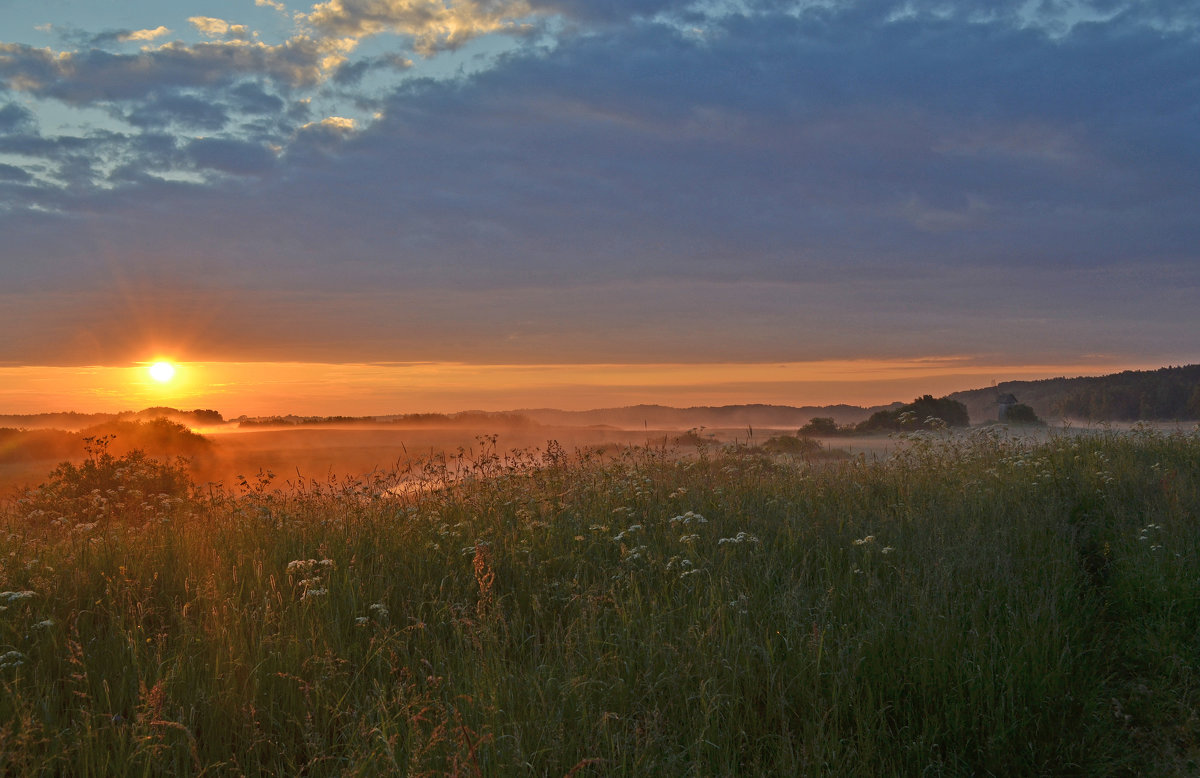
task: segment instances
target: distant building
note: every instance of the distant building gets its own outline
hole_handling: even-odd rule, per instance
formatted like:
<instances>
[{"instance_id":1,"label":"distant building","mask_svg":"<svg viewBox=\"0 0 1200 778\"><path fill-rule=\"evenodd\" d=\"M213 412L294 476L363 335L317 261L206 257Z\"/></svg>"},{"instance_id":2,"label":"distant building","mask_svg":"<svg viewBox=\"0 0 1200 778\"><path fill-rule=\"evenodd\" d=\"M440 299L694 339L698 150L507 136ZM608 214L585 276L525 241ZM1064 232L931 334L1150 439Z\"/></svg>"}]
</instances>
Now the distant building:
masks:
<instances>
[{"instance_id":1,"label":"distant building","mask_svg":"<svg viewBox=\"0 0 1200 778\"><path fill-rule=\"evenodd\" d=\"M1000 421L1005 421L1009 410L1014 406L1018 404L1017 398L1011 393L998 394L997 403L999 408L998 417Z\"/></svg>"}]
</instances>

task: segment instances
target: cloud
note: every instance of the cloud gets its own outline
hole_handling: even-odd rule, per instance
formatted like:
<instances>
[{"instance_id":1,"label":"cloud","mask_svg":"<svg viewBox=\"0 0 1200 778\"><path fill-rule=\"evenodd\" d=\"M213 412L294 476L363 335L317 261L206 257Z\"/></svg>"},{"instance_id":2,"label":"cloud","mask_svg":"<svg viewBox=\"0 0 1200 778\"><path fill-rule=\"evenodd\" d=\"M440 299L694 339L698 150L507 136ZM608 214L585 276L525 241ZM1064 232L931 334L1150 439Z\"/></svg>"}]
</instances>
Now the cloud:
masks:
<instances>
[{"instance_id":1,"label":"cloud","mask_svg":"<svg viewBox=\"0 0 1200 778\"><path fill-rule=\"evenodd\" d=\"M244 175L265 173L275 165L275 156L269 149L257 144L228 139L205 138L195 140L187 146L186 152L198 167L210 169L237 175Z\"/></svg>"},{"instance_id":2,"label":"cloud","mask_svg":"<svg viewBox=\"0 0 1200 778\"><path fill-rule=\"evenodd\" d=\"M229 115L221 105L210 100L191 95L172 92L154 93L136 105L134 109L124 117L130 124L139 127L162 127L174 124L187 128L213 131L222 129L229 121Z\"/></svg>"},{"instance_id":3,"label":"cloud","mask_svg":"<svg viewBox=\"0 0 1200 778\"><path fill-rule=\"evenodd\" d=\"M16 103L7 103L0 110L0 133L11 133L31 130L35 125L34 117L31 111Z\"/></svg>"},{"instance_id":4,"label":"cloud","mask_svg":"<svg viewBox=\"0 0 1200 778\"><path fill-rule=\"evenodd\" d=\"M136 30L119 33L116 38L121 41L150 41L166 35L170 34L170 30L164 26L159 26L152 29L146 29Z\"/></svg>"},{"instance_id":5,"label":"cloud","mask_svg":"<svg viewBox=\"0 0 1200 778\"><path fill-rule=\"evenodd\" d=\"M252 82L243 82L230 89L230 97L237 109L246 113L275 115L281 113L285 107L285 103L280 97L267 91L259 84Z\"/></svg>"},{"instance_id":6,"label":"cloud","mask_svg":"<svg viewBox=\"0 0 1200 778\"><path fill-rule=\"evenodd\" d=\"M23 168L7 164L0 164L0 180L21 183L29 183L32 179L31 174Z\"/></svg>"},{"instance_id":7,"label":"cloud","mask_svg":"<svg viewBox=\"0 0 1200 778\"><path fill-rule=\"evenodd\" d=\"M303 18L306 22L324 35L356 40L384 33L412 36L415 50L428 57L439 51L456 49L474 38L497 32L520 32L528 28L526 19L535 13L528 0L460 0L454 3L443 0L329 0L313 6L312 11Z\"/></svg>"},{"instance_id":8,"label":"cloud","mask_svg":"<svg viewBox=\"0 0 1200 778\"><path fill-rule=\"evenodd\" d=\"M238 24L232 24L219 18L200 16L189 17L187 21L201 33L207 37L216 39L249 40L254 36L251 31L246 25Z\"/></svg>"},{"instance_id":9,"label":"cloud","mask_svg":"<svg viewBox=\"0 0 1200 778\"><path fill-rule=\"evenodd\" d=\"M314 85L323 79L325 71L341 63L350 44L334 40L320 40L299 36L276 46L260 42L232 41L189 44L174 42L135 54L123 54L94 49L72 52L60 52L18 44L0 43L0 83L12 90L76 105L139 99L165 88L205 88L224 87L244 76L267 77L291 87Z\"/></svg>"}]
</instances>

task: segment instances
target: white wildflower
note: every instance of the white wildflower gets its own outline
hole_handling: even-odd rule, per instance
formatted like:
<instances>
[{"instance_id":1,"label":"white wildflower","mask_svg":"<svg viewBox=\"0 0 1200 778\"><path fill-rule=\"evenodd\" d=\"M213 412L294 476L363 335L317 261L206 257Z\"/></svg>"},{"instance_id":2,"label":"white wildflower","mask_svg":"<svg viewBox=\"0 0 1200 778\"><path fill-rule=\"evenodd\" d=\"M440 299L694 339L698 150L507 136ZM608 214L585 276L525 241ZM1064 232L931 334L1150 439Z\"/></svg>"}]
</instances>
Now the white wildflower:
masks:
<instances>
[{"instance_id":1,"label":"white wildflower","mask_svg":"<svg viewBox=\"0 0 1200 778\"><path fill-rule=\"evenodd\" d=\"M853 541L853 545L859 546L871 543L875 541L875 535L868 535L864 537Z\"/></svg>"},{"instance_id":2,"label":"white wildflower","mask_svg":"<svg viewBox=\"0 0 1200 778\"><path fill-rule=\"evenodd\" d=\"M760 540L755 536L742 531L733 537L722 538L718 540L718 545L729 544L753 543L755 544L760 543Z\"/></svg>"},{"instance_id":3,"label":"white wildflower","mask_svg":"<svg viewBox=\"0 0 1200 778\"><path fill-rule=\"evenodd\" d=\"M707 520L700 514L690 510L682 514L670 518L669 521L672 524L682 523L686 525L707 523Z\"/></svg>"},{"instance_id":4,"label":"white wildflower","mask_svg":"<svg viewBox=\"0 0 1200 778\"><path fill-rule=\"evenodd\" d=\"M378 622L382 623L387 623L390 619L390 613L386 606L381 601L373 604L369 607L369 611Z\"/></svg>"},{"instance_id":5,"label":"white wildflower","mask_svg":"<svg viewBox=\"0 0 1200 778\"><path fill-rule=\"evenodd\" d=\"M0 655L0 670L10 667L17 667L24 664L27 660L26 656L20 652L13 650Z\"/></svg>"},{"instance_id":6,"label":"white wildflower","mask_svg":"<svg viewBox=\"0 0 1200 778\"><path fill-rule=\"evenodd\" d=\"M22 591L8 591L0 592L0 601L10 604L30 599L36 596L36 592L27 590Z\"/></svg>"}]
</instances>

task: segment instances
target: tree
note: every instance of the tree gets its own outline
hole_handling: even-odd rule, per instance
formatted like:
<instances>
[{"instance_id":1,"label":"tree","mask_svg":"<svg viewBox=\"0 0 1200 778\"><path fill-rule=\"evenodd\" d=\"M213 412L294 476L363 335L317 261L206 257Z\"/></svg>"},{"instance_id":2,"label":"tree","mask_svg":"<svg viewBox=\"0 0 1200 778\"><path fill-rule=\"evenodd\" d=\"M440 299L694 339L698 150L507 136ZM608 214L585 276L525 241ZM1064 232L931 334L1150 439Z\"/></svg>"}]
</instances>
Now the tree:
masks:
<instances>
[{"instance_id":1,"label":"tree","mask_svg":"<svg viewBox=\"0 0 1200 778\"><path fill-rule=\"evenodd\" d=\"M856 431L863 432L911 430L930 430L945 427L969 427L969 417L965 404L947 397L936 399L929 395L925 395L916 399L911 403L895 410L877 412L856 427Z\"/></svg>"},{"instance_id":2,"label":"tree","mask_svg":"<svg viewBox=\"0 0 1200 778\"><path fill-rule=\"evenodd\" d=\"M839 431L838 425L834 419L830 417L814 417L798 431L800 436L828 436L837 435Z\"/></svg>"},{"instance_id":3,"label":"tree","mask_svg":"<svg viewBox=\"0 0 1200 778\"><path fill-rule=\"evenodd\" d=\"M1005 415L1004 420L1009 423L1015 424L1044 425L1044 423L1036 414L1032 407L1023 403L1019 403L1009 407Z\"/></svg>"}]
</instances>

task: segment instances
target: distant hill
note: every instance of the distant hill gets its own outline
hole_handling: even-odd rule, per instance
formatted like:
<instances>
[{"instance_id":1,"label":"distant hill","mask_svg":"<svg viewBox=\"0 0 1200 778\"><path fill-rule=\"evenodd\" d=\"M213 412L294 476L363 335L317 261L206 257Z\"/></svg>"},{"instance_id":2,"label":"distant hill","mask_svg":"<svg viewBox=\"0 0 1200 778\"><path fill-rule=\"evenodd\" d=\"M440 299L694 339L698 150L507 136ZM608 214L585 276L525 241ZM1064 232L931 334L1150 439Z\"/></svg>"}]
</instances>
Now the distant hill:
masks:
<instances>
[{"instance_id":1,"label":"distant hill","mask_svg":"<svg viewBox=\"0 0 1200 778\"><path fill-rule=\"evenodd\" d=\"M1127 371L1102 376L1002 382L993 387L952 393L949 397L966 405L972 422L977 424L998 418L997 396L1004 393L1014 394L1019 402L1030 406L1043 419L1050 421L1066 418L1085 421L1200 420L1200 364L1141 371Z\"/></svg>"},{"instance_id":2,"label":"distant hill","mask_svg":"<svg viewBox=\"0 0 1200 778\"><path fill-rule=\"evenodd\" d=\"M765 428L799 428L815 417L833 418L838 424L853 424L869 418L873 412L894 406L879 406L868 408L850 405L812 406L799 407L761 404L702 406L679 408L660 405L641 405L580 411L567 411L552 409L524 409L514 412L547 426L588 426L605 425L628 429L644 427L655 429L687 429L702 426L716 428L760 427Z\"/></svg>"}]
</instances>

